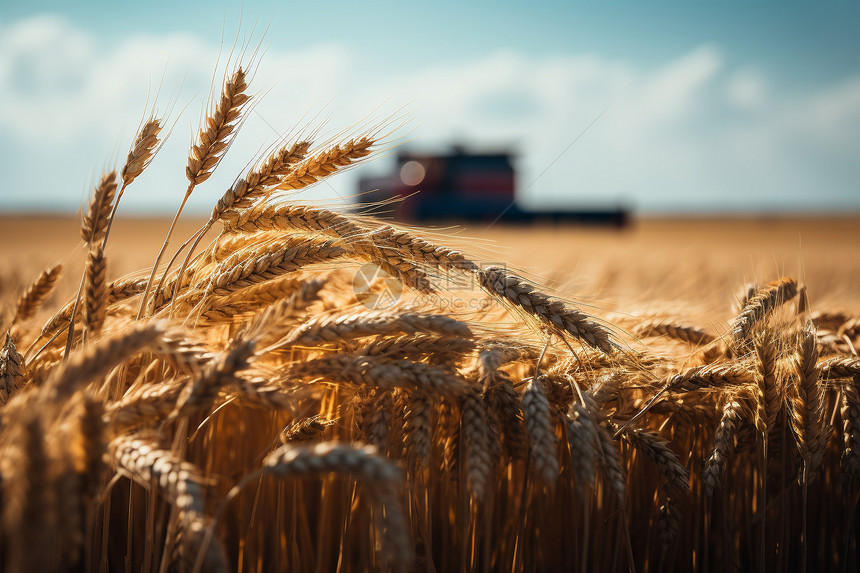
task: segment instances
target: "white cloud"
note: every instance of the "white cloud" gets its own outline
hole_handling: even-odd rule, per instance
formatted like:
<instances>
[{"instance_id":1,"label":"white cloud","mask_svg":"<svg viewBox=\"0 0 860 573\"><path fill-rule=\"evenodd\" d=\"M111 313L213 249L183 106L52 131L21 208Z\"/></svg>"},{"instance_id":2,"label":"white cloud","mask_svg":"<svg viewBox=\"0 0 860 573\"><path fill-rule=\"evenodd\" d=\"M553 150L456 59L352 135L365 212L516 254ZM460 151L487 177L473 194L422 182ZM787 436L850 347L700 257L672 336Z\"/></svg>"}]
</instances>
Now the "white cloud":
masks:
<instances>
[{"instance_id":1,"label":"white cloud","mask_svg":"<svg viewBox=\"0 0 860 573\"><path fill-rule=\"evenodd\" d=\"M744 110L754 110L758 109L765 103L767 96L766 89L767 91L766 82L760 73L750 70L743 70L735 73L727 80L725 88L725 93L727 100L738 108Z\"/></svg>"},{"instance_id":2,"label":"white cloud","mask_svg":"<svg viewBox=\"0 0 860 573\"><path fill-rule=\"evenodd\" d=\"M860 76L806 90L780 90L762 70L733 66L716 46L702 46L652 69L595 54L572 54L538 58L507 50L478 59L410 68L368 72L361 57L340 44L293 48L275 45L264 55L251 87L265 93L211 184L194 198L197 208L206 210L261 146L297 124L305 113L322 110L328 132L354 124L383 102L385 112L412 105L411 145L438 146L457 140L490 146L513 145L521 152L520 182L527 202L632 200L637 207L652 209L722 204L734 209L772 204L801 206L851 201L846 192L860 180ZM188 104L167 145L145 176L124 201L129 209L175 208L182 191L185 156L207 94L219 48L215 41L185 34L131 36L108 44L57 16L43 16L10 24L0 31L0 153L0 167L13 187L26 184L31 192L15 200L77 205L81 189L107 157L123 157L147 101L160 87L159 110L176 100L173 119ZM316 197L352 194L349 175L314 193ZM54 157L64 179L30 177L44 169L44 156ZM590 122L604 114L567 152L562 152Z\"/></svg>"}]
</instances>

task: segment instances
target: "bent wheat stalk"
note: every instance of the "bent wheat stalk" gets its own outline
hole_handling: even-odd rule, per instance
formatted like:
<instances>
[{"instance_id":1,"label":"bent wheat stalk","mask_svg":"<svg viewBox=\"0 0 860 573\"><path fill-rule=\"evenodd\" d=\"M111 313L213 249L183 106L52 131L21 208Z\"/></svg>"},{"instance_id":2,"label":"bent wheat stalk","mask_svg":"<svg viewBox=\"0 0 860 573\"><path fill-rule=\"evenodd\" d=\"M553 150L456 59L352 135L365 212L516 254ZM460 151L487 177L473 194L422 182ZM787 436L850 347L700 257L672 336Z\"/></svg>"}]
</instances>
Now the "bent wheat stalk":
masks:
<instances>
[{"instance_id":1,"label":"bent wheat stalk","mask_svg":"<svg viewBox=\"0 0 860 573\"><path fill-rule=\"evenodd\" d=\"M612 353L616 346L607 330L593 322L584 314L577 310L570 308L562 301L554 299L538 291L531 285L501 267L491 267L477 271L481 286L491 294L500 297L562 333L567 333L595 348L607 353Z\"/></svg>"}]
</instances>

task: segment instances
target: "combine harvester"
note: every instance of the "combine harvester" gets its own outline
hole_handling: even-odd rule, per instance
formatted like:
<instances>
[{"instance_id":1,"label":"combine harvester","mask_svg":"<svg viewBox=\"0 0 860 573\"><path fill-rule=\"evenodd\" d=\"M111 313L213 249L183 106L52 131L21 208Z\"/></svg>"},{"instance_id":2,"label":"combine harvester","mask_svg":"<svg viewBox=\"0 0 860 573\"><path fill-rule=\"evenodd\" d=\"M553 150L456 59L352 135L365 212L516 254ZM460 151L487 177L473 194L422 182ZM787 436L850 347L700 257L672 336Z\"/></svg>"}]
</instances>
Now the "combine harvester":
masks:
<instances>
[{"instance_id":1,"label":"combine harvester","mask_svg":"<svg viewBox=\"0 0 860 573\"><path fill-rule=\"evenodd\" d=\"M512 153L474 153L455 147L450 154L426 155L401 152L396 156L396 172L386 176L361 178L359 182L362 203L389 202L392 198L403 197L402 201L392 203L392 215L396 220L412 222L445 221L476 221L488 223L500 222L518 224L547 223L569 223L606 225L622 227L629 223L628 211L620 207L589 209L565 209L533 211L523 209L516 201L516 180Z\"/></svg>"}]
</instances>

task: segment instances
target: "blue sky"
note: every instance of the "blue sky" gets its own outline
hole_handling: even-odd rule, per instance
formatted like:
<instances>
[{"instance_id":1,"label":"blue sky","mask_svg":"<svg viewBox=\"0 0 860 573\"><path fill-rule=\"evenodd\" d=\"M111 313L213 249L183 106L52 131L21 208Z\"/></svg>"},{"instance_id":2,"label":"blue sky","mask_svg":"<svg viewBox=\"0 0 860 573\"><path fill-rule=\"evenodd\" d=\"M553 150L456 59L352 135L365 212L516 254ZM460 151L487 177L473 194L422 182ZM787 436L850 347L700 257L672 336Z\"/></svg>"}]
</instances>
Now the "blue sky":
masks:
<instances>
[{"instance_id":1,"label":"blue sky","mask_svg":"<svg viewBox=\"0 0 860 573\"><path fill-rule=\"evenodd\" d=\"M267 92L214 178L194 196L193 208L206 211L247 162L277 135L322 110L329 131L356 124L380 105L383 115L408 107L407 146L438 149L455 140L479 147L512 146L518 150L521 201L533 207L622 202L641 212L860 211L860 2L731 1L573 2L441 2L427 3L385 2L151 2L6 2L0 5L0 168L6 181L2 211L77 210L99 170L120 163L146 104L147 92L164 78L158 105L163 112L175 98L173 120L187 103L164 150L123 202L128 213L173 211L183 187L184 154L204 103L223 30L229 45L242 19L242 32L258 42L264 28L267 50L251 88ZM308 198L330 201L353 192L355 171L307 194ZM388 166L384 157L364 169L383 172ZM46 155L60 175L44 173ZM597 117L597 121L564 153L569 144Z\"/></svg>"}]
</instances>

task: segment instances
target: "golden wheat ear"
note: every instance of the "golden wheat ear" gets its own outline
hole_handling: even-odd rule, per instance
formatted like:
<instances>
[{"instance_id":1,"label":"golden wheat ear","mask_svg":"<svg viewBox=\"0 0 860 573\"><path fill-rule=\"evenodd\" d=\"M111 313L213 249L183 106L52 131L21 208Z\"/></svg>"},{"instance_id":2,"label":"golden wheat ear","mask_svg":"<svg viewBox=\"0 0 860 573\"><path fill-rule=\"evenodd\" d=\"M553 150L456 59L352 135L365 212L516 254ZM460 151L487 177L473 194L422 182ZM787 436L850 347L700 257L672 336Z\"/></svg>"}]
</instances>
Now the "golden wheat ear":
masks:
<instances>
[{"instance_id":1,"label":"golden wheat ear","mask_svg":"<svg viewBox=\"0 0 860 573\"><path fill-rule=\"evenodd\" d=\"M81 222L81 236L90 251L97 250L103 246L106 240L117 187L115 170L103 175L92 196L88 210ZM64 355L64 359L69 357L74 339L76 318L82 294L86 283L87 273L86 268L81 279L69 320L68 332ZM104 257L102 252L101 264L103 268ZM100 280L104 281L106 277L100 276Z\"/></svg>"},{"instance_id":2,"label":"golden wheat ear","mask_svg":"<svg viewBox=\"0 0 860 573\"><path fill-rule=\"evenodd\" d=\"M150 117L139 130L136 136L120 174L122 184L118 192L109 216L102 245L105 248L119 203L126 189L149 165L163 145L165 140L159 140L158 137L162 130L163 119Z\"/></svg>"},{"instance_id":3,"label":"golden wheat ear","mask_svg":"<svg viewBox=\"0 0 860 573\"><path fill-rule=\"evenodd\" d=\"M103 248L99 246L89 251L85 272L86 276L85 307L85 336L94 337L98 336L106 319L108 302L107 265Z\"/></svg>"},{"instance_id":4,"label":"golden wheat ear","mask_svg":"<svg viewBox=\"0 0 860 573\"><path fill-rule=\"evenodd\" d=\"M241 122L240 118L244 107L251 98L247 93L246 73L240 65L226 80L219 100L206 117L204 125L200 127L196 143L191 146L186 169L186 176L192 187L201 184L209 178L223 157L233 140Z\"/></svg>"},{"instance_id":5,"label":"golden wheat ear","mask_svg":"<svg viewBox=\"0 0 860 573\"><path fill-rule=\"evenodd\" d=\"M5 405L8 401L26 382L26 368L23 357L18 351L11 335L8 331L5 336L5 341L3 346L0 350L0 405Z\"/></svg>"},{"instance_id":6,"label":"golden wheat ear","mask_svg":"<svg viewBox=\"0 0 860 573\"><path fill-rule=\"evenodd\" d=\"M62 269L62 265L58 264L43 271L39 276L18 299L15 313L11 322L12 327L19 322L26 321L34 315L54 290L61 275Z\"/></svg>"},{"instance_id":7,"label":"golden wheat ear","mask_svg":"<svg viewBox=\"0 0 860 573\"><path fill-rule=\"evenodd\" d=\"M181 531L179 549L184 561L190 564L199 558L208 571L228 572L225 555L219 544L210 538L210 531L213 525L206 515L202 472L196 466L178 457L175 453L160 448L150 440L136 436L123 436L112 441L109 446L113 460L123 473L142 486L147 488L154 483L159 491L177 510Z\"/></svg>"},{"instance_id":8,"label":"golden wheat ear","mask_svg":"<svg viewBox=\"0 0 860 573\"><path fill-rule=\"evenodd\" d=\"M144 124L138 133L128 154L125 164L121 170L122 188L129 186L149 165L160 147L160 142L158 137L162 130L162 119L150 117Z\"/></svg>"},{"instance_id":9,"label":"golden wheat ear","mask_svg":"<svg viewBox=\"0 0 860 573\"><path fill-rule=\"evenodd\" d=\"M145 312L149 293L161 260L167 248L175 226L194 188L208 179L228 150L241 124L242 113L251 96L245 93L247 89L245 72L240 65L225 81L219 101L211 110L199 130L197 140L191 147L186 168L186 176L189 182L185 195L169 228L165 239L152 267L150 278L141 300L137 318L141 318ZM169 269L164 270L165 277Z\"/></svg>"},{"instance_id":10,"label":"golden wheat ear","mask_svg":"<svg viewBox=\"0 0 860 573\"><path fill-rule=\"evenodd\" d=\"M562 301L554 299L538 291L524 280L501 267L490 267L478 271L477 275L481 285L488 293L509 303L535 317L544 324L562 334L568 334L592 347L611 354L616 347L608 331L595 323L587 316L579 311L568 306Z\"/></svg>"}]
</instances>

